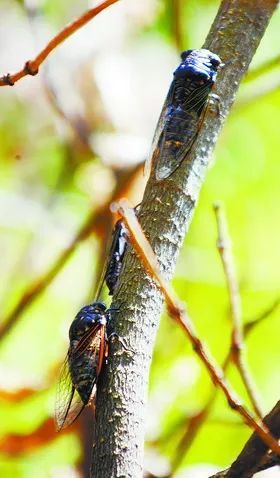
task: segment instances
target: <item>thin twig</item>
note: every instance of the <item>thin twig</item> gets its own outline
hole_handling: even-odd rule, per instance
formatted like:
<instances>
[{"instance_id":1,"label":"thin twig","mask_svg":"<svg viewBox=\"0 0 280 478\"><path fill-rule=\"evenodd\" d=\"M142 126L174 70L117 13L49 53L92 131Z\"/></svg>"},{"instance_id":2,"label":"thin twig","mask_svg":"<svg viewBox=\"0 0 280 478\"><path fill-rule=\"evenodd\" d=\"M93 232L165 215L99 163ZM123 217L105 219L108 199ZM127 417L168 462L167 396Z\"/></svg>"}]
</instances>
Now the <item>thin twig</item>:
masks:
<instances>
[{"instance_id":1,"label":"thin twig","mask_svg":"<svg viewBox=\"0 0 280 478\"><path fill-rule=\"evenodd\" d=\"M261 322L267 318L276 311L278 307L280 304L280 298L276 298L273 303L254 319L247 322L244 326L244 335L247 336L255 326L256 325Z\"/></svg>"},{"instance_id":2,"label":"thin twig","mask_svg":"<svg viewBox=\"0 0 280 478\"><path fill-rule=\"evenodd\" d=\"M178 469L186 453L187 453L199 431L207 419L216 398L217 393L217 389L214 389L203 408L195 415L191 417L187 417L182 424L183 425L187 424L186 430L180 440L176 450L176 455L173 457L171 469L173 474ZM254 320L253 320L244 327L244 337L246 338L254 328L256 326L264 320L268 318L270 314L272 314L279 305L279 298L274 303ZM223 362L222 368L225 374L231 362L231 351L230 349L227 355ZM168 478L172 478L170 474Z\"/></svg>"},{"instance_id":3,"label":"thin twig","mask_svg":"<svg viewBox=\"0 0 280 478\"><path fill-rule=\"evenodd\" d=\"M3 322L0 328L0 340L8 333L15 324L20 314L24 312L26 308L32 304L44 291L74 252L82 240L86 239L92 230L96 217L96 212L91 213L86 221L67 247L53 264L48 271L36 280L29 286L27 288L14 308L3 320Z\"/></svg>"},{"instance_id":4,"label":"thin twig","mask_svg":"<svg viewBox=\"0 0 280 478\"><path fill-rule=\"evenodd\" d=\"M257 396L257 392L246 362L243 351L244 347L241 302L239 290L235 269L230 237L229 236L228 228L225 214L221 205L217 203L214 206L217 224L218 234L217 246L219 251L222 263L227 284L228 291L231 309L232 328L231 345L231 358L239 372L251 402L254 409L258 417L262 418L262 413Z\"/></svg>"},{"instance_id":5,"label":"thin twig","mask_svg":"<svg viewBox=\"0 0 280 478\"><path fill-rule=\"evenodd\" d=\"M254 68L253 69L248 71L247 75L244 78L244 82L246 83L254 81L260 77L266 74L271 70L280 66L280 56L278 55L275 57L270 59L259 66Z\"/></svg>"},{"instance_id":6,"label":"thin twig","mask_svg":"<svg viewBox=\"0 0 280 478\"><path fill-rule=\"evenodd\" d=\"M106 0L99 5L87 11L67 26L56 35L36 57L32 60L27 61L22 69L17 72L13 74L9 73L0 77L0 86L12 86L18 81L24 77L28 75L34 76L38 73L40 65L41 65L52 51L65 40L82 27L87 23L99 13L110 6L120 0Z\"/></svg>"},{"instance_id":7,"label":"thin twig","mask_svg":"<svg viewBox=\"0 0 280 478\"><path fill-rule=\"evenodd\" d=\"M171 17L173 34L174 39L177 50L180 52L183 50L183 44L182 25L183 21L182 14L183 4L182 0L173 0L171 3L172 13Z\"/></svg>"},{"instance_id":8,"label":"thin twig","mask_svg":"<svg viewBox=\"0 0 280 478\"><path fill-rule=\"evenodd\" d=\"M108 201L97 210L91 212L86 220L74 237L70 243L50 268L50 269L28 286L16 305L10 313L1 320L0 331L0 340L9 332L16 323L18 318L44 291L52 281L75 251L82 241L86 240L92 232L100 227L103 229L107 222L104 218L110 214L109 209L109 204L121 195L123 191L127 191L132 178L136 174L138 174L139 166L123 174L111 196Z\"/></svg>"},{"instance_id":9,"label":"thin twig","mask_svg":"<svg viewBox=\"0 0 280 478\"><path fill-rule=\"evenodd\" d=\"M150 244L145 236L136 216L133 209L129 205L127 201L123 200L118 205L117 210L123 218L129 231L130 237L130 241L144 266L146 271L150 273L152 277L156 282L164 296L169 314L179 325L192 342L193 348L206 367L214 384L218 386L223 392L228 402L229 406L241 416L246 424L256 432L270 449L280 455L280 447L267 428L261 421L257 422L248 410L244 407L227 382L221 368L216 364L204 345L198 337L193 324L186 311L176 297L168 283L161 274L159 264Z\"/></svg>"},{"instance_id":10,"label":"thin twig","mask_svg":"<svg viewBox=\"0 0 280 478\"><path fill-rule=\"evenodd\" d=\"M244 108L250 107L252 104L256 104L262 100L262 99L279 91L280 85L279 81L278 80L273 84L266 84L261 85L257 91L253 91L251 94L247 94L246 97L243 98L237 101L233 109L234 114L235 113L239 113Z\"/></svg>"}]
</instances>

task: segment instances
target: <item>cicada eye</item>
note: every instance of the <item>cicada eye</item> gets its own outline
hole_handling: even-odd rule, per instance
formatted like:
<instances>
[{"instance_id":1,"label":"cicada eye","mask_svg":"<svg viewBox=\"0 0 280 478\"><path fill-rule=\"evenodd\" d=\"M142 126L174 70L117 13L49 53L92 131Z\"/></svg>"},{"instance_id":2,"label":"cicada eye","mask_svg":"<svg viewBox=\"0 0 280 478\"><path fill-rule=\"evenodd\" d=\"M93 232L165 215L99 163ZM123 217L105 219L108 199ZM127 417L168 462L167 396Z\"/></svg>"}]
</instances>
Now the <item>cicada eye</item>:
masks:
<instances>
[{"instance_id":1,"label":"cicada eye","mask_svg":"<svg viewBox=\"0 0 280 478\"><path fill-rule=\"evenodd\" d=\"M181 57L182 61L186 61L185 60L187 57L188 56L192 53L193 50L185 50L187 51L183 51L181 54Z\"/></svg>"},{"instance_id":2,"label":"cicada eye","mask_svg":"<svg viewBox=\"0 0 280 478\"><path fill-rule=\"evenodd\" d=\"M94 310L97 312L101 312L99 311L103 312L103 311L105 312L107 308L105 304L102 302L96 302L93 304Z\"/></svg>"},{"instance_id":3,"label":"cicada eye","mask_svg":"<svg viewBox=\"0 0 280 478\"><path fill-rule=\"evenodd\" d=\"M221 63L221 61L219 57L217 56L213 56L212 58L211 56L210 62L214 67L218 67Z\"/></svg>"}]
</instances>

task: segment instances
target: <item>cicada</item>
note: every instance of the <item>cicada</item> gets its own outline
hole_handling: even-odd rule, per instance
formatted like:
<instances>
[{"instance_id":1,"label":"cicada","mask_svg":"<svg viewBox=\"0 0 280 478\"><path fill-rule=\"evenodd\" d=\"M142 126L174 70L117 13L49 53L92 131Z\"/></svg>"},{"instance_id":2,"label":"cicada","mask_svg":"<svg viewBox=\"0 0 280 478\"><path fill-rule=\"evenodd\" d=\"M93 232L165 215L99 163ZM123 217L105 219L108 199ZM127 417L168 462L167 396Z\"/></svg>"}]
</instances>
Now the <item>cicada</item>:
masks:
<instances>
[{"instance_id":1,"label":"cicada","mask_svg":"<svg viewBox=\"0 0 280 478\"><path fill-rule=\"evenodd\" d=\"M111 312L103 302L96 302L85 306L79 311L70 327L69 334L70 343L67 355L61 370L56 398L55 415L57 430L61 430L71 424L80 414L87 405L91 403L95 396L97 383L105 360L108 354L107 324L110 319Z\"/></svg>"},{"instance_id":2,"label":"cicada","mask_svg":"<svg viewBox=\"0 0 280 478\"><path fill-rule=\"evenodd\" d=\"M127 248L128 240L128 233L124 223L121 219L116 222L113 232L113 236L107 263L105 269L105 275L104 279L109 291L109 295L113 295L119 278L122 267L124 256Z\"/></svg>"},{"instance_id":3,"label":"cicada","mask_svg":"<svg viewBox=\"0 0 280 478\"><path fill-rule=\"evenodd\" d=\"M86 405L94 401L98 379L104 363L108 355L107 325L111 317L112 309L107 309L105 304L99 301L104 283L106 283L110 296L114 293L121 270L128 239L127 231L122 220L118 220L114 228L111 244L95 296L97 301L85 306L78 312L69 329L69 349L61 370L56 398L55 418L58 431L68 426L78 417Z\"/></svg>"},{"instance_id":4,"label":"cicada","mask_svg":"<svg viewBox=\"0 0 280 478\"><path fill-rule=\"evenodd\" d=\"M177 169L187 155L200 129L210 94L216 79L218 68L221 67L221 60L217 55L205 49L183 51L181 55L182 61L175 71L173 79L157 125L153 141L150 157L147 162L146 169L155 168L155 176L157 180L161 180L170 177Z\"/></svg>"}]
</instances>

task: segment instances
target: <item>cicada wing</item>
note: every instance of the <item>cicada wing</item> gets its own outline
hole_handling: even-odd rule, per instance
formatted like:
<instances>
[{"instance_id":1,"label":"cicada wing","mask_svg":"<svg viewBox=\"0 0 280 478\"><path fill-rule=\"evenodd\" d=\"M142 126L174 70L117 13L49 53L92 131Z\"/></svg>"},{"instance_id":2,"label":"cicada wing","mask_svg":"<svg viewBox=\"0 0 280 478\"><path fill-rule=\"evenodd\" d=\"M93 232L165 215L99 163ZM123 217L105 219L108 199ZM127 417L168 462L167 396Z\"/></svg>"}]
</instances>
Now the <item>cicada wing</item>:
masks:
<instances>
[{"instance_id":1,"label":"cicada wing","mask_svg":"<svg viewBox=\"0 0 280 478\"><path fill-rule=\"evenodd\" d=\"M174 89L174 80L170 86L169 90L159 117L152 142L151 150L147 159L145 163L144 170L144 176L147 177L150 175L153 165L153 163L157 160L158 152L158 145L160 137L164 129L166 121L166 115L169 105L172 104Z\"/></svg>"},{"instance_id":2,"label":"cicada wing","mask_svg":"<svg viewBox=\"0 0 280 478\"><path fill-rule=\"evenodd\" d=\"M94 296L96 298L97 302L101 297L103 286L107 276L110 265L111 259L117 243L119 234L119 225L120 221L117 221L114 228L112 235L111 241L110 241L108 246L107 247L106 257L98 283L97 287L95 291Z\"/></svg>"},{"instance_id":3,"label":"cicada wing","mask_svg":"<svg viewBox=\"0 0 280 478\"><path fill-rule=\"evenodd\" d=\"M208 96L210 91L209 86L202 86L193 91L188 95L182 107L175 107L170 105L166 113L166 121L164 127L158 140L156 163L156 179L160 180L168 178L175 172L189 152L198 134L201 127L206 109Z\"/></svg>"},{"instance_id":4,"label":"cicada wing","mask_svg":"<svg viewBox=\"0 0 280 478\"><path fill-rule=\"evenodd\" d=\"M106 347L105 327L102 325L97 325L82 338L76 346L74 350L69 349L61 370L56 394L55 415L56 427L58 431L65 428L73 423L84 409L94 397L96 390L96 383L102 367L105 355ZM76 367L78 360L83 366L81 373ZM73 383L73 375L76 374L77 382L75 387ZM79 385L79 374L83 373L81 380L82 385ZM71 374L70 366L72 370Z\"/></svg>"},{"instance_id":5,"label":"cicada wing","mask_svg":"<svg viewBox=\"0 0 280 478\"><path fill-rule=\"evenodd\" d=\"M159 142L158 155L156 159L156 179L159 180L165 179L171 176L181 164L191 148L195 140L198 133L198 120L195 115L192 122L192 128L190 128L190 121L186 121L186 127L184 140L180 142L179 138L176 138L176 134L174 131L174 140L170 139L171 135L173 136L172 132L163 131Z\"/></svg>"},{"instance_id":6,"label":"cicada wing","mask_svg":"<svg viewBox=\"0 0 280 478\"><path fill-rule=\"evenodd\" d=\"M72 382L69 366L69 351L61 369L59 380L56 393L55 408L55 418L57 432L73 423L80 414L85 406L81 398L75 388Z\"/></svg>"},{"instance_id":7,"label":"cicada wing","mask_svg":"<svg viewBox=\"0 0 280 478\"><path fill-rule=\"evenodd\" d=\"M105 262L102 269L100 277L98 280L97 285L94 292L93 296L95 297L97 301L102 299L102 291L106 275L106 270L107 272L109 258L107 254L106 253L106 257Z\"/></svg>"},{"instance_id":8,"label":"cicada wing","mask_svg":"<svg viewBox=\"0 0 280 478\"><path fill-rule=\"evenodd\" d=\"M99 300L101 295L102 289L105 281L109 291L109 295L113 295L115 288L116 284L110 282L110 273L112 274L111 268L114 255L117 250L121 256L123 255L125 250L128 238L124 232L127 232L123 223L122 220L118 220L115 225L112 233L112 237L107 248L106 258L99 281L98 282L98 286L94 296L96 297L96 300ZM117 281L117 272L113 272L116 277L116 283ZM122 249L123 250L119 250L121 245Z\"/></svg>"},{"instance_id":9,"label":"cicada wing","mask_svg":"<svg viewBox=\"0 0 280 478\"><path fill-rule=\"evenodd\" d=\"M90 389L92 389L97 380L102 368L107 348L106 342L107 342L105 327L105 325L98 324L90 330L81 340L71 355L70 360L74 363L81 359L81 357L85 357L92 371L90 378Z\"/></svg>"}]
</instances>

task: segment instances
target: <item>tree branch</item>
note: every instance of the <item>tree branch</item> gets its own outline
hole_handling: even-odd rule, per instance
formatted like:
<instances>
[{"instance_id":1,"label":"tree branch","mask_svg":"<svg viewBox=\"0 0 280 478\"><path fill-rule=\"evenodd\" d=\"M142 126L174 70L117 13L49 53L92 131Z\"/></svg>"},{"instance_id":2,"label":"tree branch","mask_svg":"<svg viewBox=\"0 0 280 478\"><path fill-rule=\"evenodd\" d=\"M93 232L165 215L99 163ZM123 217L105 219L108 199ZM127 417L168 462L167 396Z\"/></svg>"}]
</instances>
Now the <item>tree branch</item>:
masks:
<instances>
[{"instance_id":1,"label":"tree branch","mask_svg":"<svg viewBox=\"0 0 280 478\"><path fill-rule=\"evenodd\" d=\"M245 84L246 83L251 82L256 80L270 72L273 69L279 67L280 63L280 56L278 55L268 60L257 67L248 72L248 73L244 79Z\"/></svg>"},{"instance_id":2,"label":"tree branch","mask_svg":"<svg viewBox=\"0 0 280 478\"><path fill-rule=\"evenodd\" d=\"M176 453L172 460L172 474L168 477L171 478L180 465L185 455L188 451L201 428L207 419L217 395L217 389L214 389L203 408L196 414L190 417L185 418L181 425L185 430L176 449ZM270 307L244 327L244 337L246 338L254 328L256 326L264 320L268 318L271 313L273 313L276 308L279 304L279 298ZM225 374L231 362L231 351L230 349L222 364L222 369Z\"/></svg>"},{"instance_id":3,"label":"tree branch","mask_svg":"<svg viewBox=\"0 0 280 478\"><path fill-rule=\"evenodd\" d=\"M251 320L244 325L244 333L246 337L256 325L269 317L276 311L280 304L280 299L278 296L269 307L268 307L264 310L256 317L252 320Z\"/></svg>"},{"instance_id":4,"label":"tree branch","mask_svg":"<svg viewBox=\"0 0 280 478\"><path fill-rule=\"evenodd\" d=\"M136 353L128 355L117 342L111 345L108 363L97 393L97 417L91 474L91 478L106 478L110 477L141 478L143 473L145 402L146 403L149 368L162 306L162 294L149 278L134 252L130 249L126 255L118 289L113 302L113 307L119 308L116 319L112 321L112 326L118 334L126 339L128 346ZM277 0L256 0L252 2L245 0L224 0L221 6L204 46L220 56L223 61L231 60L219 75L216 85L216 92L221 96L220 113L218 117L209 110L190 155L170 178L164 181L156 181L153 174L147 184L139 215L140 222L157 256L166 279L170 279L175 267L177 257L186 232L189 227L210 158L220 130L238 89L242 77L246 71L270 19L277 5Z\"/></svg>"},{"instance_id":5,"label":"tree branch","mask_svg":"<svg viewBox=\"0 0 280 478\"><path fill-rule=\"evenodd\" d=\"M109 204L120 196L129 189L132 179L139 172L139 165L134 168L124 173L106 204L101 205L97 210L90 212L86 220L77 232L68 246L62 252L47 271L28 285L17 303L11 311L6 316L2 318L0 326L0 340L7 335L16 324L18 319L25 311L46 289L52 281L65 265L82 241L86 240L95 229L101 226L104 232L102 240L106 235L106 231L104 231L104 226L109 223ZM105 220L107 214L108 221Z\"/></svg>"},{"instance_id":6,"label":"tree branch","mask_svg":"<svg viewBox=\"0 0 280 478\"><path fill-rule=\"evenodd\" d=\"M19 300L10 313L5 317L4 317L0 327L0 341L12 329L17 322L18 317L25 311L27 307L31 305L45 290L66 263L82 240L86 239L92 231L96 216L96 212L90 214L87 220L74 237L71 242L49 269L42 276L38 278L26 288Z\"/></svg>"},{"instance_id":7,"label":"tree branch","mask_svg":"<svg viewBox=\"0 0 280 478\"><path fill-rule=\"evenodd\" d=\"M221 389L225 396L230 407L239 414L245 423L250 427L255 430L258 435L267 445L272 450L280 455L280 446L277 442L270 434L268 430L262 422L256 422L251 414L241 403L237 396L231 388L224 375L222 369L218 366L210 355L205 345L199 338L192 322L188 314L176 297L168 283L163 277L160 271L160 267L156 257L135 215L134 209L128 207L127 201L121 201L118 211L123 218L129 232L130 242L138 255L141 259L141 262L154 280L164 296L169 314L183 330L190 340L196 353L205 366L214 384Z\"/></svg>"},{"instance_id":8,"label":"tree branch","mask_svg":"<svg viewBox=\"0 0 280 478\"><path fill-rule=\"evenodd\" d=\"M218 233L218 238L217 245L220 255L226 279L231 308L232 328L231 351L231 359L237 367L251 402L256 414L260 418L262 418L262 412L258 401L257 394L254 383L245 360L243 349L244 349L244 343L240 295L235 270L233 257L230 238L229 236L226 218L225 214L220 204L216 203L214 207L216 217Z\"/></svg>"},{"instance_id":9,"label":"tree branch","mask_svg":"<svg viewBox=\"0 0 280 478\"><path fill-rule=\"evenodd\" d=\"M230 468L211 477L212 478L224 477L225 478L250 478L257 472L279 464L279 455L267 454L268 450L266 445L255 432L247 442L240 454ZM280 401L275 406L264 419L264 422L276 439L280 437Z\"/></svg>"},{"instance_id":10,"label":"tree branch","mask_svg":"<svg viewBox=\"0 0 280 478\"><path fill-rule=\"evenodd\" d=\"M54 37L38 55L32 60L27 61L22 69L17 72L13 74L9 73L0 77L0 86L14 86L15 83L24 77L28 75L34 76L38 74L40 66L54 49L70 36L87 23L99 13L110 6L119 0L105 0L104 2L97 6L89 10L83 14L78 18L68 25Z\"/></svg>"},{"instance_id":11,"label":"tree branch","mask_svg":"<svg viewBox=\"0 0 280 478\"><path fill-rule=\"evenodd\" d=\"M250 477L254 476L254 474L268 469L276 466L280 466L280 459L279 455L275 455L274 453L267 453L261 464L256 466L255 469L253 476L251 472L249 472L249 475L246 475L246 478L250 478ZM221 471L210 477L211 478L227 478L228 476L229 469L228 469Z\"/></svg>"}]
</instances>

